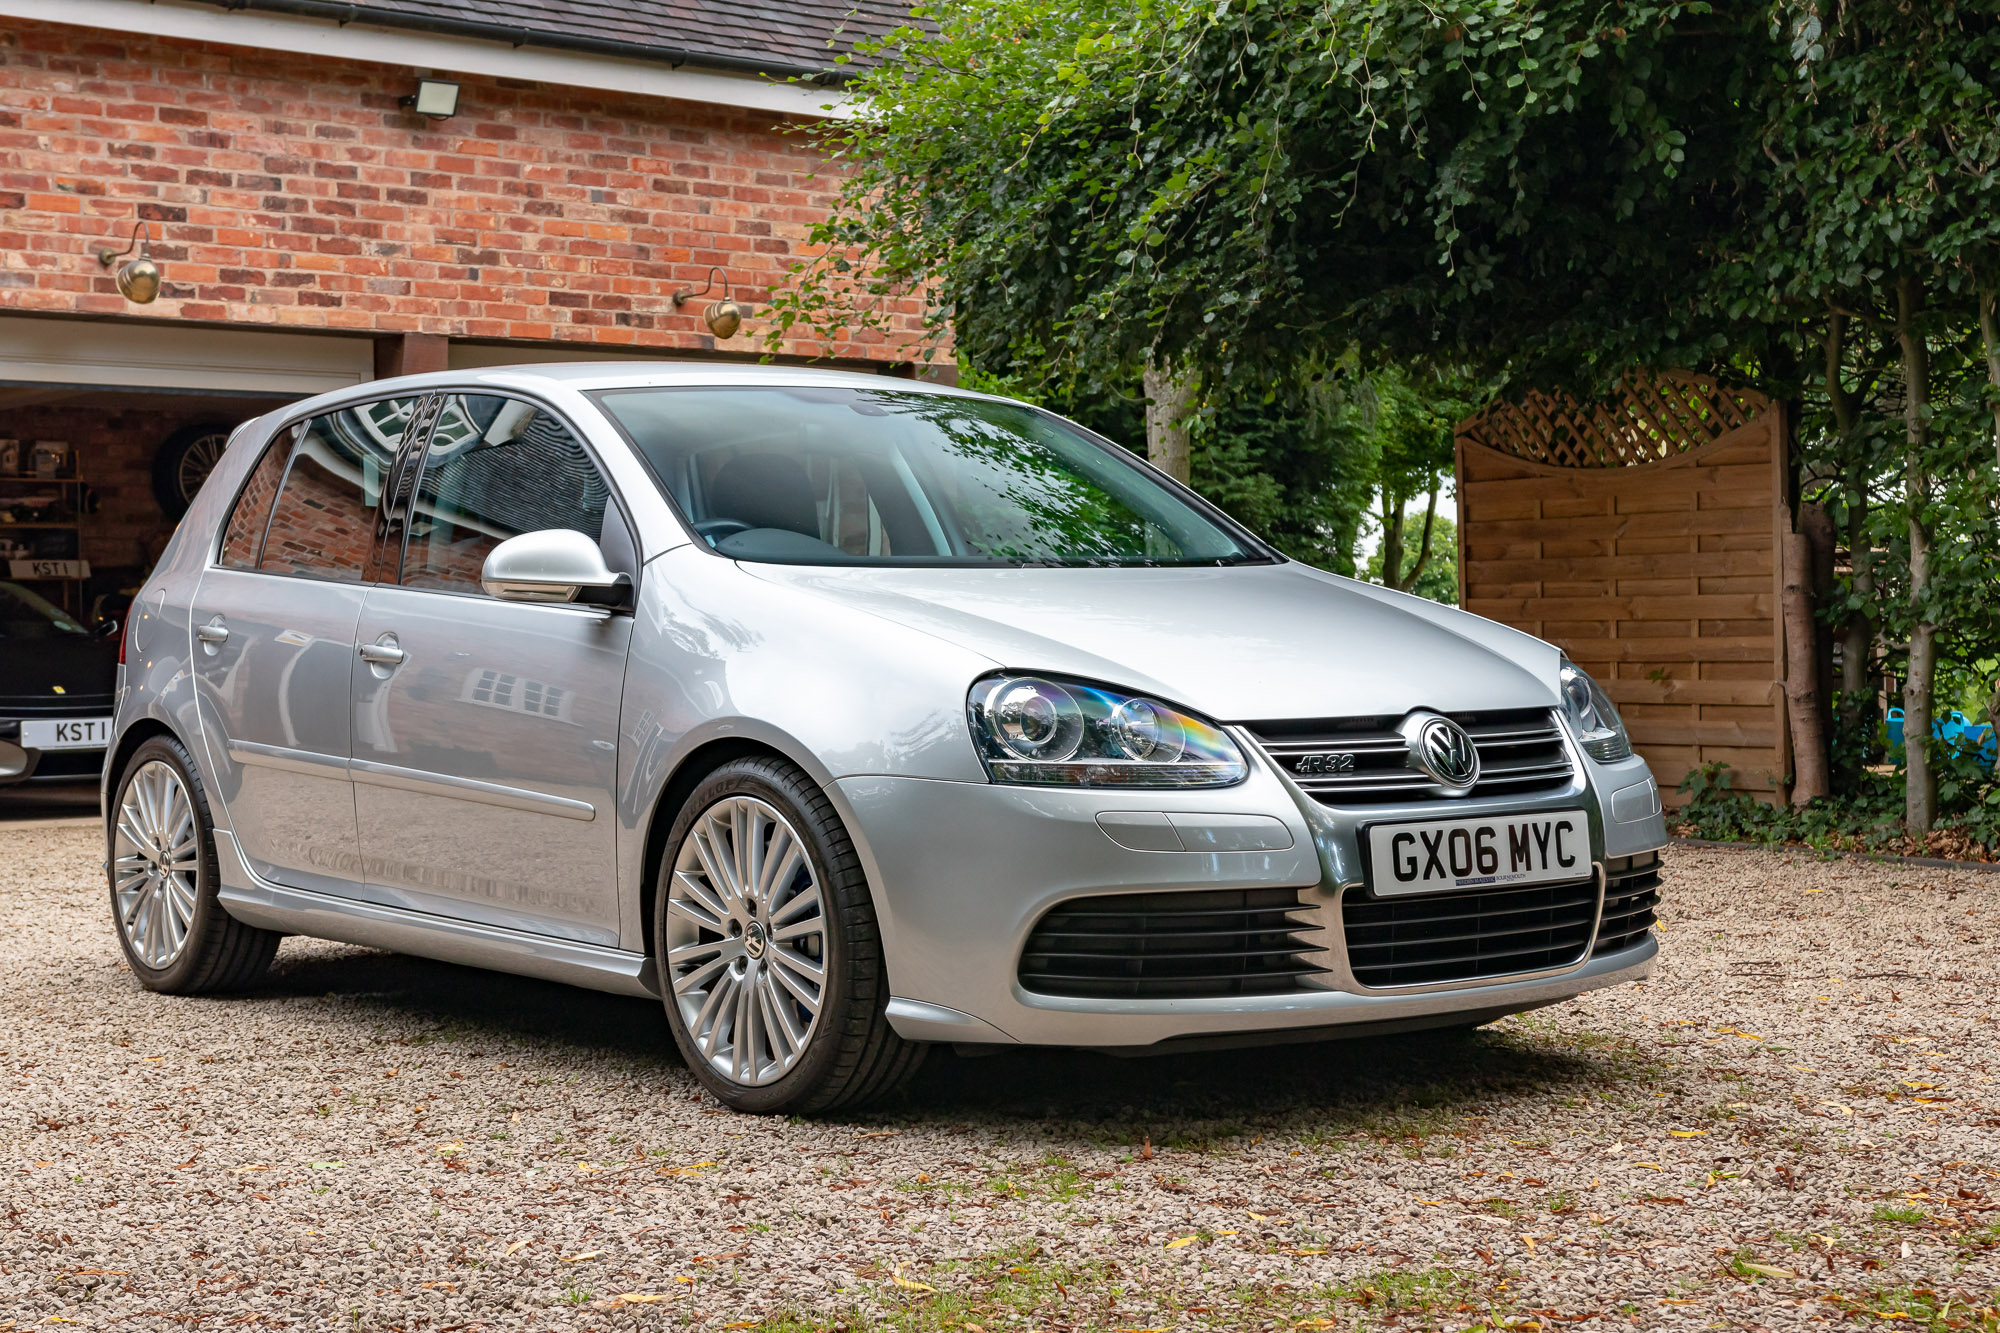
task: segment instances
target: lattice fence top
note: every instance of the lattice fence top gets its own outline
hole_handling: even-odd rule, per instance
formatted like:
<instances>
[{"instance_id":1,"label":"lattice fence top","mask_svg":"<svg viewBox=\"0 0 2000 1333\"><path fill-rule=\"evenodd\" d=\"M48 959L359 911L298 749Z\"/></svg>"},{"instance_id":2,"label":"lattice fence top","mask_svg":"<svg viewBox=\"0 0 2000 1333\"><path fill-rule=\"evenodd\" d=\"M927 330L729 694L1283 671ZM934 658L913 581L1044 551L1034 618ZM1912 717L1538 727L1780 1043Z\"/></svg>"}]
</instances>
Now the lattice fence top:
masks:
<instances>
[{"instance_id":1,"label":"lattice fence top","mask_svg":"<svg viewBox=\"0 0 2000 1333\"><path fill-rule=\"evenodd\" d=\"M1565 392L1532 392L1518 401L1494 403L1458 426L1458 437L1525 460L1562 467L1601 468L1628 466L1667 459L1706 444L1748 423L1769 407L1769 400L1753 390L1725 387L1705 376L1671 373L1630 377L1606 400L1584 403Z\"/></svg>"}]
</instances>

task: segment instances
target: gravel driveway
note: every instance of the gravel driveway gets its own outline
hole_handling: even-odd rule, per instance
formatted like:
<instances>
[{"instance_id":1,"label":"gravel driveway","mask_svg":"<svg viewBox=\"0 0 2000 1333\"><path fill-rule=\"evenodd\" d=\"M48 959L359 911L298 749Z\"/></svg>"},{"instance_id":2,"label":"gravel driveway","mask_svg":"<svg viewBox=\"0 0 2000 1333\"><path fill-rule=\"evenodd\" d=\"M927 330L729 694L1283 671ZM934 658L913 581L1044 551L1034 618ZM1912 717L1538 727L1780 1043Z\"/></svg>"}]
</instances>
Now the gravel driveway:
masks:
<instances>
[{"instance_id":1,"label":"gravel driveway","mask_svg":"<svg viewBox=\"0 0 2000 1333\"><path fill-rule=\"evenodd\" d=\"M144 994L124 969L110 932L89 821L0 824L0 1172L0 1331L67 1323L106 1329L542 1330L664 1328L1074 1330L1843 1326L1849 1319L1996 1330L2000 1274L1999 877L1752 852L1676 850L1668 861L1663 964L1654 980L1498 1024L1470 1039L1408 1039L1138 1061L1055 1053L933 1059L904 1103L855 1121L792 1123L722 1113L678 1064L658 1006L343 946L288 940L269 985L244 998L188 1000Z\"/></svg>"}]
</instances>

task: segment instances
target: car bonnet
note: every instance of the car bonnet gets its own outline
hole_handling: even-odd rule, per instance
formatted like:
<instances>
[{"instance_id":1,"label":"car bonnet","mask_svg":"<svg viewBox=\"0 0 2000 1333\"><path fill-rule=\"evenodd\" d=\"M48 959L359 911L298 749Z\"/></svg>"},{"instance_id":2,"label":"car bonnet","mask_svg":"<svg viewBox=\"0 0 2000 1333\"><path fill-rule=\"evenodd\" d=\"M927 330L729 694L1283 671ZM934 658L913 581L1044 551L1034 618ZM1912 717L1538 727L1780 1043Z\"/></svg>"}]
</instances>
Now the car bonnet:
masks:
<instances>
[{"instance_id":1,"label":"car bonnet","mask_svg":"<svg viewBox=\"0 0 2000 1333\"><path fill-rule=\"evenodd\" d=\"M1004 668L1073 676L1153 694L1225 722L1399 714L1421 706L1455 712L1554 705L1555 649L1523 634L1453 609L1423 604L1295 564L1209 568L949 568L822 566L743 563L752 575L908 626L980 654Z\"/></svg>"}]
</instances>

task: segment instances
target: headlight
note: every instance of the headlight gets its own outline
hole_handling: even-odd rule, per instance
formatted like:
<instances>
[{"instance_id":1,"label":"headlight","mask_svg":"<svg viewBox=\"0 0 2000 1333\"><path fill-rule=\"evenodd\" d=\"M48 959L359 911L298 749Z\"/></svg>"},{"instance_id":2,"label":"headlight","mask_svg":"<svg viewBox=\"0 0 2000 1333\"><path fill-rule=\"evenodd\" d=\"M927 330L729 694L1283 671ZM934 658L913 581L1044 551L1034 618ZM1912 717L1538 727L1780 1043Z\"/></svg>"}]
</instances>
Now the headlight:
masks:
<instances>
[{"instance_id":1,"label":"headlight","mask_svg":"<svg viewBox=\"0 0 2000 1333\"><path fill-rule=\"evenodd\" d=\"M1028 676L998 676L975 683L967 703L975 742L992 781L1018 784L1105 787L1202 787L1231 785L1242 780L1248 770L1241 752L1227 735L1210 723L1151 699L1075 682Z\"/></svg>"},{"instance_id":2,"label":"headlight","mask_svg":"<svg viewBox=\"0 0 2000 1333\"><path fill-rule=\"evenodd\" d=\"M1614 762L1632 755L1632 747L1623 723L1612 701L1592 678L1565 658L1561 664L1559 678L1565 713L1583 750L1598 762Z\"/></svg>"}]
</instances>

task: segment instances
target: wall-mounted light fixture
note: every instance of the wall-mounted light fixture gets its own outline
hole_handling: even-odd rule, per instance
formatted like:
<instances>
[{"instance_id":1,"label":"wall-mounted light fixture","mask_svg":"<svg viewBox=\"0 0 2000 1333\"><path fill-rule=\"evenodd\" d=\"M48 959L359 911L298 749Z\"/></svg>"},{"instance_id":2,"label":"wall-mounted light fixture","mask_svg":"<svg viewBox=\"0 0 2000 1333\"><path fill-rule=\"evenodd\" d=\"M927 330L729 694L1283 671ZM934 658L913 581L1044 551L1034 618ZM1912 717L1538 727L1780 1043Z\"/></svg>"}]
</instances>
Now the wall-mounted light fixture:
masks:
<instances>
[{"instance_id":1,"label":"wall-mounted light fixture","mask_svg":"<svg viewBox=\"0 0 2000 1333\"><path fill-rule=\"evenodd\" d=\"M97 257L101 266L108 268L118 259L138 248L138 255L118 268L115 278L117 289L126 299L139 304L150 303L158 297L162 281L161 271L149 256L150 234L149 222L141 221L135 225L130 243L121 250L101 249Z\"/></svg>"},{"instance_id":2,"label":"wall-mounted light fixture","mask_svg":"<svg viewBox=\"0 0 2000 1333\"><path fill-rule=\"evenodd\" d=\"M719 339L729 339L740 329L745 312L730 296L728 287L725 282L724 300L711 303L703 313L704 322L714 336ZM711 266L706 284L699 290L687 288L674 293L672 300L676 310L694 297L708 293L715 285L719 269Z\"/></svg>"},{"instance_id":3,"label":"wall-mounted light fixture","mask_svg":"<svg viewBox=\"0 0 2000 1333\"><path fill-rule=\"evenodd\" d=\"M422 77L415 93L399 98L399 105L435 121L440 121L453 117L457 111L460 90L457 82Z\"/></svg>"}]
</instances>

